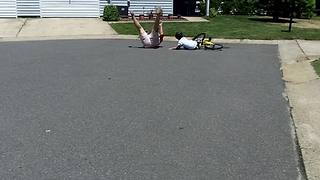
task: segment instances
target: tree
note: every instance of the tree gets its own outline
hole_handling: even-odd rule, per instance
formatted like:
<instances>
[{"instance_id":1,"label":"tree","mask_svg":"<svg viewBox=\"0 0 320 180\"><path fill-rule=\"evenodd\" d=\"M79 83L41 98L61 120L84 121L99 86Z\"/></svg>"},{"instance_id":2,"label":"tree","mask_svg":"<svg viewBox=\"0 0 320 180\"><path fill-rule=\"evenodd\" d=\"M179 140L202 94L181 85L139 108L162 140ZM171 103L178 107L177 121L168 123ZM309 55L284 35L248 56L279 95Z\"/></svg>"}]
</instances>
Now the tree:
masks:
<instances>
[{"instance_id":1,"label":"tree","mask_svg":"<svg viewBox=\"0 0 320 180\"><path fill-rule=\"evenodd\" d=\"M258 0L257 7L266 10L268 15L272 15L274 21L278 21L280 16L281 17L289 17L290 13L290 8L292 5L293 11L294 13L296 18L310 18L313 16L313 12L315 8L315 0Z\"/></svg>"},{"instance_id":2,"label":"tree","mask_svg":"<svg viewBox=\"0 0 320 180\"><path fill-rule=\"evenodd\" d=\"M273 19L274 21L278 21L279 19L279 17L288 17L290 12L289 7L289 0L258 0L257 4L257 8L260 9L262 9L267 12L267 15L269 15L273 16Z\"/></svg>"},{"instance_id":3,"label":"tree","mask_svg":"<svg viewBox=\"0 0 320 180\"><path fill-rule=\"evenodd\" d=\"M313 11L314 13L316 3L315 0L295 0L296 7L295 12L297 17L300 18L310 18L314 15Z\"/></svg>"},{"instance_id":4,"label":"tree","mask_svg":"<svg viewBox=\"0 0 320 180\"><path fill-rule=\"evenodd\" d=\"M245 15L250 15L254 14L255 11L257 6L256 5L257 1L255 0L211 0L210 6L211 8L215 8L219 13L226 14Z\"/></svg>"}]
</instances>

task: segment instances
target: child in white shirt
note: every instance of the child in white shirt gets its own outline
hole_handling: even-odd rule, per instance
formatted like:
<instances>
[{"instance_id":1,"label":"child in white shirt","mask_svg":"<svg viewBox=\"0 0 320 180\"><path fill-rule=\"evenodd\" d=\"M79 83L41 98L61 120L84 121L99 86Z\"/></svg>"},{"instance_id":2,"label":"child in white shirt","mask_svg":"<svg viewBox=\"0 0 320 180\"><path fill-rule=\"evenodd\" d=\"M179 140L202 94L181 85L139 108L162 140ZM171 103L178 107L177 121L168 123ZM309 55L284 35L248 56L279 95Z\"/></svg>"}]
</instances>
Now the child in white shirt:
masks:
<instances>
[{"instance_id":1,"label":"child in white shirt","mask_svg":"<svg viewBox=\"0 0 320 180\"><path fill-rule=\"evenodd\" d=\"M172 49L176 49L176 50L180 49L184 49L191 50L198 49L198 45L197 41L191 40L189 40L185 37L184 36L182 32L176 32L175 36L178 41L178 45L176 47L170 48Z\"/></svg>"}]
</instances>

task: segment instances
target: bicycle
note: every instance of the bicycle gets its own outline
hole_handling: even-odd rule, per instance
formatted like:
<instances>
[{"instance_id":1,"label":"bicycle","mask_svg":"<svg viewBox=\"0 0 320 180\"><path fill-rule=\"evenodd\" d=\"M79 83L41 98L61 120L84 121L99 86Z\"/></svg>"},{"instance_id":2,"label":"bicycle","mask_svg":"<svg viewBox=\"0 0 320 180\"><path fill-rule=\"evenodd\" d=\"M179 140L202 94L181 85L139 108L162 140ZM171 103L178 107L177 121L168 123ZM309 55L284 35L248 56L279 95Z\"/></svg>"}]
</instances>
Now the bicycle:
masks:
<instances>
[{"instance_id":1,"label":"bicycle","mask_svg":"<svg viewBox=\"0 0 320 180\"><path fill-rule=\"evenodd\" d=\"M215 43L212 39L212 37L206 37L206 33L201 33L197 35L192 39L192 40L196 41L198 44L198 49L203 49L207 50L208 49L215 50L219 50L223 48L223 45L221 44Z\"/></svg>"}]
</instances>

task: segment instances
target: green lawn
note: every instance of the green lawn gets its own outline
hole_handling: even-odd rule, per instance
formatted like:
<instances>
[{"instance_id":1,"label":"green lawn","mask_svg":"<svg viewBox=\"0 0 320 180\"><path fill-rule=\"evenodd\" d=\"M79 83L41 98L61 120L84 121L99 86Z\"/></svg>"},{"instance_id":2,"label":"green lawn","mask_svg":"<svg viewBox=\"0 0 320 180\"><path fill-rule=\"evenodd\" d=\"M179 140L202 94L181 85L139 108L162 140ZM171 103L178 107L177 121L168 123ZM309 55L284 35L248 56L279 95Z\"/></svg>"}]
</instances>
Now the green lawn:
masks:
<instances>
[{"instance_id":1,"label":"green lawn","mask_svg":"<svg viewBox=\"0 0 320 180\"><path fill-rule=\"evenodd\" d=\"M320 77L320 59L317 60L312 62L312 64L315 70Z\"/></svg>"},{"instance_id":2,"label":"green lawn","mask_svg":"<svg viewBox=\"0 0 320 180\"><path fill-rule=\"evenodd\" d=\"M182 31L185 35L190 37L202 32L205 32L215 38L242 39L264 39L268 40L273 39L297 39L320 40L320 29L311 29L297 28L293 26L292 33L284 32L289 28L286 26L284 26L280 23L271 23L253 20L247 16L218 16L207 22L196 23L180 22L164 22L164 27L165 35L173 36L176 31ZM116 23L110 25L120 34L138 34L132 23ZM152 23L142 23L142 26L146 29L151 29Z\"/></svg>"}]
</instances>

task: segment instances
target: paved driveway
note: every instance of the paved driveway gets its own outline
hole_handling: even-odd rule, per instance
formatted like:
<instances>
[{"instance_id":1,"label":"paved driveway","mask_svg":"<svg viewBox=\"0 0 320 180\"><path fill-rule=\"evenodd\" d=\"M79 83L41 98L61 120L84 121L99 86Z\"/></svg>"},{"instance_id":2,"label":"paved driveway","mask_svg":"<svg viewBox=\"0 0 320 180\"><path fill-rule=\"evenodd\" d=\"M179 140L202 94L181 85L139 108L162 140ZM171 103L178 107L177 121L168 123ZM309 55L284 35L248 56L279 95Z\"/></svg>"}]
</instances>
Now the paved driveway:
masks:
<instances>
[{"instance_id":1,"label":"paved driveway","mask_svg":"<svg viewBox=\"0 0 320 180\"><path fill-rule=\"evenodd\" d=\"M296 179L299 175L298 171L299 167L296 149L292 136L291 122L286 103L282 96L283 89L276 45L239 45L233 44L223 51L171 51L167 49L175 43L164 44L165 48L156 49L129 48L128 45L140 45L138 41L118 40L73 40L68 41L19 42L1 43L0 48L0 177L7 179L159 179L245 179Z\"/></svg>"}]
</instances>

